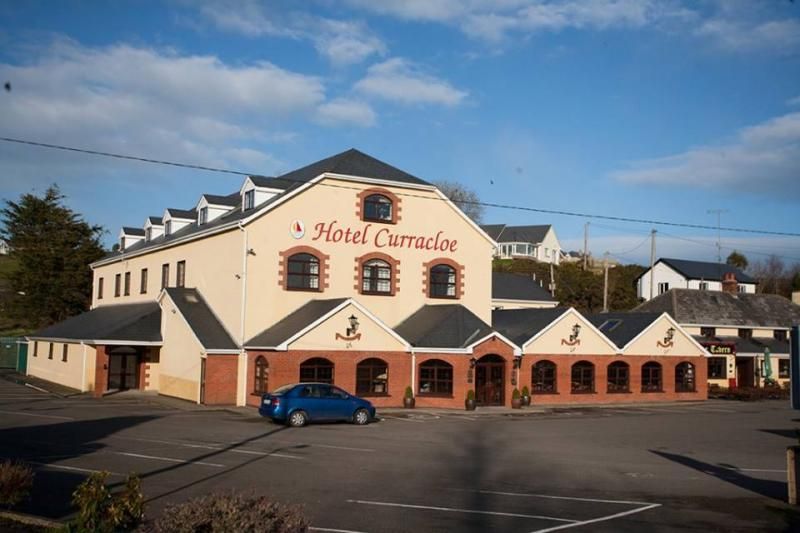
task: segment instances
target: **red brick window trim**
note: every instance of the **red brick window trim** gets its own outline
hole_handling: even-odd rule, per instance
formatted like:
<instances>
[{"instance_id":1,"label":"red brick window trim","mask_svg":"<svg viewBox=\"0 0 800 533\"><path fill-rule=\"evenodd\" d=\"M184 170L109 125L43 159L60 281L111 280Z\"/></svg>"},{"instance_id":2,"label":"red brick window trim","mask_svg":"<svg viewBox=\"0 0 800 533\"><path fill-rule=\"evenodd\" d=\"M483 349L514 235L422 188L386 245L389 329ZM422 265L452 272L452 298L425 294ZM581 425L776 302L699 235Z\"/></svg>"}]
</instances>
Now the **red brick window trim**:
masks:
<instances>
[{"instance_id":1,"label":"red brick window trim","mask_svg":"<svg viewBox=\"0 0 800 533\"><path fill-rule=\"evenodd\" d=\"M356 367L356 394L363 397L388 396L388 364L383 360L379 358L368 358L358 363Z\"/></svg>"},{"instance_id":2,"label":"red brick window trim","mask_svg":"<svg viewBox=\"0 0 800 533\"><path fill-rule=\"evenodd\" d=\"M434 397L453 397L453 385L454 375L453 366L445 361L437 359L430 359L420 363L418 371L419 380L417 393L419 396Z\"/></svg>"},{"instance_id":3,"label":"red brick window trim","mask_svg":"<svg viewBox=\"0 0 800 533\"><path fill-rule=\"evenodd\" d=\"M401 199L389 190L381 188L371 188L364 190L358 194L357 207L356 215L359 219L368 222L390 224L396 224L402 219L401 214ZM380 216L380 210L389 208L390 212L387 217ZM372 206L366 205L371 203Z\"/></svg>"},{"instance_id":4,"label":"red brick window trim","mask_svg":"<svg viewBox=\"0 0 800 533\"><path fill-rule=\"evenodd\" d=\"M663 372L662 365L657 362L651 361L642 365L641 374L641 389L642 393L658 393L663 392Z\"/></svg>"},{"instance_id":5,"label":"red brick window trim","mask_svg":"<svg viewBox=\"0 0 800 533\"><path fill-rule=\"evenodd\" d=\"M295 291L322 292L329 287L329 256L312 247L300 245L290 248L280 253L278 283L284 290ZM289 287L290 259L295 256L299 256L305 254L311 256L317 260L317 264L316 273L312 267L308 272L294 272L291 274L304 276L316 279L316 287ZM297 266L292 266L293 271L297 269Z\"/></svg>"},{"instance_id":6,"label":"red brick window trim","mask_svg":"<svg viewBox=\"0 0 800 533\"><path fill-rule=\"evenodd\" d=\"M399 291L399 271L400 261L386 254L378 252L372 252L360 257L356 258L354 279L355 283L354 289L360 294L368 295L393 296ZM386 290L386 282L388 282L388 290ZM386 271L388 265L388 278Z\"/></svg>"},{"instance_id":7,"label":"red brick window trim","mask_svg":"<svg viewBox=\"0 0 800 533\"><path fill-rule=\"evenodd\" d=\"M549 360L541 360L532 365L532 387L531 389L533 394L558 394L557 364Z\"/></svg>"},{"instance_id":8,"label":"red brick window trim","mask_svg":"<svg viewBox=\"0 0 800 533\"><path fill-rule=\"evenodd\" d=\"M464 282L464 266L456 262L449 258L442 257L436 258L423 264L423 292L428 298L445 299L459 299L463 297L465 285ZM434 272L433 269L441 265L449 267L453 270L455 275L453 296L443 295L434 295L437 293L436 288L441 289L445 274L444 272Z\"/></svg>"},{"instance_id":9,"label":"red brick window trim","mask_svg":"<svg viewBox=\"0 0 800 533\"><path fill-rule=\"evenodd\" d=\"M679 393L696 392L696 378L695 365L689 362L684 361L675 366L675 392Z\"/></svg>"}]
</instances>

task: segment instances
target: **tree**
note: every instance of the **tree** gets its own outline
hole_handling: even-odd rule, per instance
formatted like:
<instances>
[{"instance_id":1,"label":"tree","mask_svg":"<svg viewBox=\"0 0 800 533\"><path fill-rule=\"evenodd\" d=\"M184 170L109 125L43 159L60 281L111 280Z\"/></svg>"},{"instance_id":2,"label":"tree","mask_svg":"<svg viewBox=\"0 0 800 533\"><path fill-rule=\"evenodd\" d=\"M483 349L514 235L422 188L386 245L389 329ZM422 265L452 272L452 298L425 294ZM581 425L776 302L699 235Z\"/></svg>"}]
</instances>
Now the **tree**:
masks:
<instances>
[{"instance_id":1,"label":"tree","mask_svg":"<svg viewBox=\"0 0 800 533\"><path fill-rule=\"evenodd\" d=\"M89 264L106 254L100 243L103 227L90 225L77 214L63 204L64 197L54 184L40 197L33 194L23 194L18 202L7 201L0 213L4 237L12 248L17 267L9 276L13 298L10 304L10 314L21 321L27 328L34 329L60 321L87 310L91 301L92 275Z\"/></svg>"},{"instance_id":2,"label":"tree","mask_svg":"<svg viewBox=\"0 0 800 533\"><path fill-rule=\"evenodd\" d=\"M751 269L753 276L759 281L758 292L773 294L780 294L787 296L787 288L788 288L785 263L776 255L771 255L765 260L756 262L752 265Z\"/></svg>"},{"instance_id":3,"label":"tree","mask_svg":"<svg viewBox=\"0 0 800 533\"><path fill-rule=\"evenodd\" d=\"M747 269L749 262L746 257L742 254L735 250L726 258L726 264L743 270Z\"/></svg>"},{"instance_id":4,"label":"tree","mask_svg":"<svg viewBox=\"0 0 800 533\"><path fill-rule=\"evenodd\" d=\"M481 223L484 210L484 206L480 204L480 200L478 196L474 191L459 183L450 181L443 180L434 183L438 189L454 203L468 216L476 223Z\"/></svg>"}]
</instances>

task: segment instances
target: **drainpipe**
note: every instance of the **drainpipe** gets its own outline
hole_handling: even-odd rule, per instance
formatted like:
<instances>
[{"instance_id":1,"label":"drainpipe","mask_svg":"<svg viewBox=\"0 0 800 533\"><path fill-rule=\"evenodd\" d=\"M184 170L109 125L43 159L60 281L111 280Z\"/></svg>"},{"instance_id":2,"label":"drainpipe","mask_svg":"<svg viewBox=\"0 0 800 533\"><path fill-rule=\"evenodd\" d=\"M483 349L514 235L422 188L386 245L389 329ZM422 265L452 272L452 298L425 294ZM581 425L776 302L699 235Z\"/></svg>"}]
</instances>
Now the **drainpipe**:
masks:
<instances>
[{"instance_id":1,"label":"drainpipe","mask_svg":"<svg viewBox=\"0 0 800 533\"><path fill-rule=\"evenodd\" d=\"M412 347L411 354L412 363L411 368L411 386L413 395L416 396L416 390L417 392L416 383L416 354Z\"/></svg>"},{"instance_id":2,"label":"drainpipe","mask_svg":"<svg viewBox=\"0 0 800 533\"><path fill-rule=\"evenodd\" d=\"M81 392L85 392L89 389L86 385L87 380L86 377L86 368L87 348L85 343L82 340L80 343L83 349L82 358L82 367L81 388Z\"/></svg>"},{"instance_id":3,"label":"drainpipe","mask_svg":"<svg viewBox=\"0 0 800 533\"><path fill-rule=\"evenodd\" d=\"M246 405L247 391L247 382L248 370L247 365L248 361L246 352L244 348L245 334L246 305L247 303L247 273L248 245L248 234L241 221L238 221L238 227L243 233L242 271L241 278L241 284L242 288L241 293L240 328L240 340L241 353L240 355L243 359L243 371L240 389L242 401L240 405Z\"/></svg>"}]
</instances>

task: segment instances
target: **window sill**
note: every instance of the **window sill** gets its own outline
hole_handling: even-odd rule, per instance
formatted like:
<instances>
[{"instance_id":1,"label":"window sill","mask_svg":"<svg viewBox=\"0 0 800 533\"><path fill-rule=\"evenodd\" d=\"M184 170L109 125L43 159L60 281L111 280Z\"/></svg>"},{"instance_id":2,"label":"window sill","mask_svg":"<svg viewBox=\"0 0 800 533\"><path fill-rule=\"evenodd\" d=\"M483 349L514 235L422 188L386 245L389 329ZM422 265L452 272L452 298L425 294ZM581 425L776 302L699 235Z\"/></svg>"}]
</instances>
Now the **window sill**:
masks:
<instances>
[{"instance_id":1,"label":"window sill","mask_svg":"<svg viewBox=\"0 0 800 533\"><path fill-rule=\"evenodd\" d=\"M607 390L607 394L631 394L631 391L629 390L613 391L609 390L608 392Z\"/></svg>"},{"instance_id":2,"label":"window sill","mask_svg":"<svg viewBox=\"0 0 800 533\"><path fill-rule=\"evenodd\" d=\"M642 390L641 393L644 394L651 394L655 393L655 394L664 392L664 390L660 389L658 390Z\"/></svg>"},{"instance_id":3,"label":"window sill","mask_svg":"<svg viewBox=\"0 0 800 533\"><path fill-rule=\"evenodd\" d=\"M451 399L455 397L451 394L425 393L419 393L418 392L417 397L426 398L449 398Z\"/></svg>"},{"instance_id":4,"label":"window sill","mask_svg":"<svg viewBox=\"0 0 800 533\"><path fill-rule=\"evenodd\" d=\"M375 223L392 225L396 225L398 223L394 220L372 219L373 218L362 217L362 222Z\"/></svg>"},{"instance_id":5,"label":"window sill","mask_svg":"<svg viewBox=\"0 0 800 533\"><path fill-rule=\"evenodd\" d=\"M365 398L376 398L388 397L392 396L388 393L362 393L356 392L356 396L357 396Z\"/></svg>"},{"instance_id":6,"label":"window sill","mask_svg":"<svg viewBox=\"0 0 800 533\"><path fill-rule=\"evenodd\" d=\"M284 289L288 291L299 292L318 292L318 293L322 292L322 290L317 288L298 288L288 287L288 286Z\"/></svg>"},{"instance_id":7,"label":"window sill","mask_svg":"<svg viewBox=\"0 0 800 533\"><path fill-rule=\"evenodd\" d=\"M395 293L393 292L381 292L367 291L363 291L359 293L362 295L373 296L388 296L390 297L395 295Z\"/></svg>"},{"instance_id":8,"label":"window sill","mask_svg":"<svg viewBox=\"0 0 800 533\"><path fill-rule=\"evenodd\" d=\"M695 390L676 390L675 392L680 394L681 393L695 393L697 392L696 388Z\"/></svg>"},{"instance_id":9,"label":"window sill","mask_svg":"<svg viewBox=\"0 0 800 533\"><path fill-rule=\"evenodd\" d=\"M560 394L556 391L549 392L541 391L535 391L531 393L531 394L535 396L544 395L557 395Z\"/></svg>"},{"instance_id":10,"label":"window sill","mask_svg":"<svg viewBox=\"0 0 800 533\"><path fill-rule=\"evenodd\" d=\"M428 297L432 299L439 299L452 300L456 300L461 299L457 296L441 296L429 295Z\"/></svg>"},{"instance_id":11,"label":"window sill","mask_svg":"<svg viewBox=\"0 0 800 533\"><path fill-rule=\"evenodd\" d=\"M578 395L589 395L596 394L596 391L571 391L571 394Z\"/></svg>"}]
</instances>

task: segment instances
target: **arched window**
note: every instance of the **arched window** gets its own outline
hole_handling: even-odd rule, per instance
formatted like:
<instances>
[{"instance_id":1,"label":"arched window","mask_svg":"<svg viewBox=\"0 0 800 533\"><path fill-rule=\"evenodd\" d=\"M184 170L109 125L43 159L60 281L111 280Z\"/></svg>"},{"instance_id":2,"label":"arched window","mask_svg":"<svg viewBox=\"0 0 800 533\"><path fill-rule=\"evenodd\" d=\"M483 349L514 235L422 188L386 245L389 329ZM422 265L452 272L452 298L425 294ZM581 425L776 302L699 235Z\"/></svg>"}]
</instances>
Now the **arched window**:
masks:
<instances>
[{"instance_id":1,"label":"arched window","mask_svg":"<svg viewBox=\"0 0 800 533\"><path fill-rule=\"evenodd\" d=\"M595 390L595 369L593 364L587 361L579 361L572 366L571 376L572 380L571 387L571 392L574 394L593 393Z\"/></svg>"},{"instance_id":2,"label":"arched window","mask_svg":"<svg viewBox=\"0 0 800 533\"><path fill-rule=\"evenodd\" d=\"M300 366L300 372L299 381L304 382L313 382L333 384L334 368L334 364L329 360L322 358L313 358L303 362Z\"/></svg>"},{"instance_id":3,"label":"arched window","mask_svg":"<svg viewBox=\"0 0 800 533\"><path fill-rule=\"evenodd\" d=\"M385 261L378 259L372 259L362 264L362 294L392 294L392 267Z\"/></svg>"},{"instance_id":4,"label":"arched window","mask_svg":"<svg viewBox=\"0 0 800 533\"><path fill-rule=\"evenodd\" d=\"M655 362L648 362L642 366L642 392L661 392L663 389L662 372L662 368L660 364Z\"/></svg>"},{"instance_id":5,"label":"arched window","mask_svg":"<svg viewBox=\"0 0 800 533\"><path fill-rule=\"evenodd\" d=\"M358 363L356 370L356 394L361 395L384 395L388 394L388 366L386 362L377 358L369 358Z\"/></svg>"},{"instance_id":6,"label":"arched window","mask_svg":"<svg viewBox=\"0 0 800 533\"><path fill-rule=\"evenodd\" d=\"M254 383L253 394L265 394L268 390L268 362L264 356L260 356L256 358L254 368Z\"/></svg>"},{"instance_id":7,"label":"arched window","mask_svg":"<svg viewBox=\"0 0 800 533\"><path fill-rule=\"evenodd\" d=\"M550 361L544 360L534 364L532 368L532 390L534 394L553 394L557 392L557 365Z\"/></svg>"},{"instance_id":8,"label":"arched window","mask_svg":"<svg viewBox=\"0 0 800 533\"><path fill-rule=\"evenodd\" d=\"M420 364L419 381L419 389L418 393L421 395L452 395L453 389L453 369L451 365L441 360L430 360Z\"/></svg>"},{"instance_id":9,"label":"arched window","mask_svg":"<svg viewBox=\"0 0 800 533\"><path fill-rule=\"evenodd\" d=\"M319 280L320 268L320 262L318 258L313 255L306 253L298 253L289 257L287 263L287 288L294 290L319 290L320 286Z\"/></svg>"},{"instance_id":10,"label":"arched window","mask_svg":"<svg viewBox=\"0 0 800 533\"><path fill-rule=\"evenodd\" d=\"M693 364L688 362L682 362L675 367L675 392L696 392L695 379L695 369Z\"/></svg>"},{"instance_id":11,"label":"arched window","mask_svg":"<svg viewBox=\"0 0 800 533\"><path fill-rule=\"evenodd\" d=\"M393 203L389 198L381 194L373 194L366 197L363 202L363 219L367 221L384 222L393 222Z\"/></svg>"},{"instance_id":12,"label":"arched window","mask_svg":"<svg viewBox=\"0 0 800 533\"><path fill-rule=\"evenodd\" d=\"M437 264L430 269L429 280L430 278L430 297L435 298L457 298L457 280L456 269L446 264Z\"/></svg>"},{"instance_id":13,"label":"arched window","mask_svg":"<svg viewBox=\"0 0 800 533\"><path fill-rule=\"evenodd\" d=\"M608 365L607 371L608 393L622 393L629 392L630 384L630 377L629 366L626 362L617 361Z\"/></svg>"}]
</instances>

